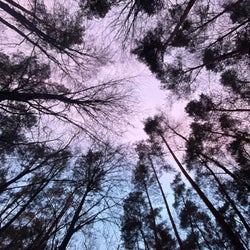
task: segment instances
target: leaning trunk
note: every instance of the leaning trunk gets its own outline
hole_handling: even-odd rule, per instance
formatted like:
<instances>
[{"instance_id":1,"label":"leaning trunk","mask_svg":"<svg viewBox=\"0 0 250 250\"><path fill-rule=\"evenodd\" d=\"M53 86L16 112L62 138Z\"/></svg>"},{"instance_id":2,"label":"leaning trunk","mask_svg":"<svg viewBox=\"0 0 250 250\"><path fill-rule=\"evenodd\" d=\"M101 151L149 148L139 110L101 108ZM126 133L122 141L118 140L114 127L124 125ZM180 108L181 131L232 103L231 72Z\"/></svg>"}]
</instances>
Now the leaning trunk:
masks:
<instances>
[{"instance_id":1,"label":"leaning trunk","mask_svg":"<svg viewBox=\"0 0 250 250\"><path fill-rule=\"evenodd\" d=\"M153 171L159 187L162 197L164 201L169 218L173 229L177 240L181 250L186 250L181 239L176 226L170 209L165 195L161 184L160 182L157 174L152 160L150 156L148 154L148 158L149 160Z\"/></svg>"},{"instance_id":2,"label":"leaning trunk","mask_svg":"<svg viewBox=\"0 0 250 250\"><path fill-rule=\"evenodd\" d=\"M199 187L193 180L182 165L176 156L167 142L165 138L162 134L163 133L159 133L159 135L177 164L181 171L202 200L213 215L224 232L230 240L235 250L245 250L244 246L236 235L232 230L231 228L209 200Z\"/></svg>"}]
</instances>

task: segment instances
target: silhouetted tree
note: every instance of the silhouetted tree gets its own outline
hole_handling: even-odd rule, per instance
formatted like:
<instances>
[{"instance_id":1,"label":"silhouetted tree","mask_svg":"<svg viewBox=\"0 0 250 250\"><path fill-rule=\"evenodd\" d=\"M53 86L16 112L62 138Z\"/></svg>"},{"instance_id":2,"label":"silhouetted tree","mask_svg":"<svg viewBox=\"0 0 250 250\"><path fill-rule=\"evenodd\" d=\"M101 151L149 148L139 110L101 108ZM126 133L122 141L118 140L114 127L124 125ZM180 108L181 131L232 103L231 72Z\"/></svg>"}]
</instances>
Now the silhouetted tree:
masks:
<instances>
[{"instance_id":1,"label":"silhouetted tree","mask_svg":"<svg viewBox=\"0 0 250 250\"><path fill-rule=\"evenodd\" d=\"M158 116L153 119L149 118L145 123L145 132L153 137L159 137L164 144L167 148L180 170L183 174L204 203L213 215L218 223L221 227L223 231L231 242L235 249L245 249L242 243L235 232L234 232L230 226L219 212L214 206L205 194L200 188L198 184L195 182L191 176L186 170L177 157L167 141L164 135L164 131L162 126L161 125L161 120Z\"/></svg>"},{"instance_id":2,"label":"silhouetted tree","mask_svg":"<svg viewBox=\"0 0 250 250\"><path fill-rule=\"evenodd\" d=\"M120 117L128 111L126 104L123 102L123 98L130 98L130 93L125 90L121 85L124 80L111 80L103 83L87 85L83 84L77 86L74 84L58 83L52 80L50 65L40 62L36 56L27 57L21 54L14 55L10 58L6 55L2 53L1 58L2 65L1 72L2 85L0 89L0 108L10 113L18 111L20 115L24 115L28 112L35 113L38 115L48 115L62 121L80 128L88 134L95 134L87 128L86 121L87 119L91 120L93 129L93 124L100 124L103 128L108 125L104 121L113 121L118 113ZM73 114L77 114L79 118L77 120Z\"/></svg>"}]
</instances>

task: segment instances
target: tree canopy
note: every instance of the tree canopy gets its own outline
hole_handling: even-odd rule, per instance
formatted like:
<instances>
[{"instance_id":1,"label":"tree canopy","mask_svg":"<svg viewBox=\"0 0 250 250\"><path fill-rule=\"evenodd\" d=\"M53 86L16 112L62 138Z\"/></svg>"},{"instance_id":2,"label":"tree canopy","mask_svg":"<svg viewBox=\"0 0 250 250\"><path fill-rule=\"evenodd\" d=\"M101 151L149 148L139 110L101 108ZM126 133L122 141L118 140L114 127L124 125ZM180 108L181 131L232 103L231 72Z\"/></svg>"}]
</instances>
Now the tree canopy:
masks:
<instances>
[{"instance_id":1,"label":"tree canopy","mask_svg":"<svg viewBox=\"0 0 250 250\"><path fill-rule=\"evenodd\" d=\"M39 0L29 1L1 0L0 5L0 219L0 249L70 249L187 250L225 249L250 250L250 135L249 131L250 101L249 59L250 55L250 0L211 1L185 0L181 1L143 0L95 0L51 1ZM136 99L134 94L141 90L137 79L121 72L119 68L124 67L123 72L130 71L124 62L132 62L135 72L139 64L145 73L150 72L150 84L160 83L162 90L166 95L166 106L144 120L144 139L131 144L122 143L128 125L133 124ZM180 101L184 103L182 116L172 111Z\"/></svg>"}]
</instances>

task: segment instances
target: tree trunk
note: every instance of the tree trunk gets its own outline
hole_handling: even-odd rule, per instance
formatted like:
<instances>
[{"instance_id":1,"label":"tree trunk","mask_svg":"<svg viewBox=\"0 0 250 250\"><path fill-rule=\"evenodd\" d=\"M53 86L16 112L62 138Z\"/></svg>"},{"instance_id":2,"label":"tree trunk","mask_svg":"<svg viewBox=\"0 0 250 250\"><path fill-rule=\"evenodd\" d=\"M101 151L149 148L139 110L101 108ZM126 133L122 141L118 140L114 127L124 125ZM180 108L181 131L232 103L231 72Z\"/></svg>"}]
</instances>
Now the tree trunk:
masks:
<instances>
[{"instance_id":1,"label":"tree trunk","mask_svg":"<svg viewBox=\"0 0 250 250\"><path fill-rule=\"evenodd\" d=\"M239 178L239 177L229 170L219 162L215 159L206 155L201 152L197 152L197 156L198 155L211 162L221 169L227 174L231 177L237 182L242 185L246 185L244 186L250 187L246 182ZM188 139L184 136L179 133L174 129L166 123L164 124L176 135L181 138L185 141L188 142Z\"/></svg>"},{"instance_id":2,"label":"tree trunk","mask_svg":"<svg viewBox=\"0 0 250 250\"><path fill-rule=\"evenodd\" d=\"M235 212L238 216L248 232L250 233L250 227L241 213L238 209L235 203L230 197L224 187L219 180L215 174L212 170L208 165L206 162L204 163L206 167L212 175L217 183L221 192L226 198L229 203L234 210Z\"/></svg>"},{"instance_id":3,"label":"tree trunk","mask_svg":"<svg viewBox=\"0 0 250 250\"><path fill-rule=\"evenodd\" d=\"M41 184L40 186L35 192L29 199L28 202L26 202L16 214L2 227L0 229L0 235L3 232L16 220L27 208L40 192L47 186L50 181L50 179L48 180L46 180L46 182Z\"/></svg>"},{"instance_id":4,"label":"tree trunk","mask_svg":"<svg viewBox=\"0 0 250 250\"><path fill-rule=\"evenodd\" d=\"M72 93L57 94L47 93L24 93L8 91L0 91L0 102L3 101L10 100L8 101L28 102L33 100L50 101L56 101L62 103L66 105L76 105L82 108L82 110L88 112L88 109L95 109L97 105L109 105L113 101L108 99L93 99L75 98L75 100L72 96ZM40 104L35 105L39 107Z\"/></svg>"},{"instance_id":5,"label":"tree trunk","mask_svg":"<svg viewBox=\"0 0 250 250\"><path fill-rule=\"evenodd\" d=\"M146 237L142 229L141 228L139 229L144 243L145 249L146 250L150 250Z\"/></svg>"},{"instance_id":6,"label":"tree trunk","mask_svg":"<svg viewBox=\"0 0 250 250\"><path fill-rule=\"evenodd\" d=\"M87 187L86 186L86 190L76 210L72 219L69 227L66 232L66 234L61 244L58 249L59 250L65 250L70 240L75 232L75 226L79 218L80 213L85 202L87 196L89 192L89 188Z\"/></svg>"},{"instance_id":7,"label":"tree trunk","mask_svg":"<svg viewBox=\"0 0 250 250\"><path fill-rule=\"evenodd\" d=\"M2 184L0 184L0 194L4 192L10 185L16 182L26 175L29 174L42 167L52 158L56 156L56 155L62 151L63 150L59 150L46 156L46 158L36 166L32 168L33 167L24 167L26 168L15 177L8 181ZM34 160L34 161L29 164L30 165L34 165L36 163L37 159ZM56 158L55 161L61 160L64 158Z\"/></svg>"},{"instance_id":8,"label":"tree trunk","mask_svg":"<svg viewBox=\"0 0 250 250\"><path fill-rule=\"evenodd\" d=\"M202 153L197 153L205 159L213 163L231 177L237 182L242 185L249 187L250 187L246 182L229 170L219 162L213 158L206 155Z\"/></svg>"},{"instance_id":9,"label":"tree trunk","mask_svg":"<svg viewBox=\"0 0 250 250\"><path fill-rule=\"evenodd\" d=\"M74 194L75 190L68 196L68 197L65 203L65 204L61 210L59 214L54 220L48 229L46 229L46 233L42 236L42 238L38 240L29 248L30 250L35 249L39 249L39 245L40 246L47 242L51 236L53 229L56 228L56 227L58 223L61 219L67 210L68 208L71 204L72 198ZM53 232L54 234L56 231Z\"/></svg>"},{"instance_id":10,"label":"tree trunk","mask_svg":"<svg viewBox=\"0 0 250 250\"><path fill-rule=\"evenodd\" d=\"M243 245L239 239L232 230L221 215L216 209L199 187L193 180L182 165L174 153L164 137L160 131L159 135L177 164L181 171L194 189L200 197L201 199L206 205L210 211L214 216L218 223L229 239L234 247L235 250L245 250L244 246Z\"/></svg>"},{"instance_id":11,"label":"tree trunk","mask_svg":"<svg viewBox=\"0 0 250 250\"><path fill-rule=\"evenodd\" d=\"M163 199L165 204L168 215L173 229L177 240L181 250L187 250L184 246L179 234L176 226L170 209L165 195L161 184L160 182L154 166L153 162L151 158L148 153L148 158L156 179Z\"/></svg>"},{"instance_id":12,"label":"tree trunk","mask_svg":"<svg viewBox=\"0 0 250 250\"><path fill-rule=\"evenodd\" d=\"M192 71L203 68L203 67L208 66L216 62L220 62L229 58L233 58L239 56L240 54L240 50L234 50L232 51L231 51L227 53L217 56L219 57L214 58L214 61L210 62L203 63L194 67L190 68L187 69L184 73L192 72Z\"/></svg>"},{"instance_id":13,"label":"tree trunk","mask_svg":"<svg viewBox=\"0 0 250 250\"><path fill-rule=\"evenodd\" d=\"M187 16L192 8L196 1L197 0L190 0L188 4L187 5L187 6L182 15L180 18L179 22L176 25L173 31L170 35L168 39L164 44L164 48L166 49L168 45L169 45L176 35L178 33L179 29L187 17Z\"/></svg>"},{"instance_id":14,"label":"tree trunk","mask_svg":"<svg viewBox=\"0 0 250 250\"><path fill-rule=\"evenodd\" d=\"M1 1L0 2L0 8L10 15L18 22L23 26L29 30L30 32L34 33L40 38L49 44L50 44L60 51L63 51L63 47L55 41L55 39L49 36L41 30L33 23L26 18L25 16L20 13L16 11L7 4Z\"/></svg>"},{"instance_id":15,"label":"tree trunk","mask_svg":"<svg viewBox=\"0 0 250 250\"><path fill-rule=\"evenodd\" d=\"M250 112L250 109L242 109L238 108L234 109L227 109L220 108L216 109L212 109L211 111L218 112Z\"/></svg>"},{"instance_id":16,"label":"tree trunk","mask_svg":"<svg viewBox=\"0 0 250 250\"><path fill-rule=\"evenodd\" d=\"M153 219L153 227L155 242L155 246L156 250L160 250L162 249L157 235L158 233L158 232L155 219L154 211L150 196L149 195L147 186L145 182L143 182L145 191L146 193L147 198L149 203L150 209Z\"/></svg>"}]
</instances>

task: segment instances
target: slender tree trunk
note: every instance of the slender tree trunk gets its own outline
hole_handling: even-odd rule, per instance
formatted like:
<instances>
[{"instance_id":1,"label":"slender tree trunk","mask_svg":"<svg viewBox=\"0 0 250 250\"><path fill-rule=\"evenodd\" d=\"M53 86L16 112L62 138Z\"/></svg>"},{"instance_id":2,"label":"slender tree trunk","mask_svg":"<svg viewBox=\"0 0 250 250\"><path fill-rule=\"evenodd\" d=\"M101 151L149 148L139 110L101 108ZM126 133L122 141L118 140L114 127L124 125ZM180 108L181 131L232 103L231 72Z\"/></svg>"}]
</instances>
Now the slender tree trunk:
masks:
<instances>
[{"instance_id":1,"label":"slender tree trunk","mask_svg":"<svg viewBox=\"0 0 250 250\"><path fill-rule=\"evenodd\" d=\"M68 197L65 203L65 204L61 210L59 214L54 220L51 225L46 231L46 232L41 239L36 242L29 248L30 250L35 249L39 249L39 245L40 246L47 242L54 228L56 228L58 223L61 219L65 213L68 208L71 204L70 204L75 191L73 191ZM53 234L55 231L54 229L54 231Z\"/></svg>"},{"instance_id":2,"label":"slender tree trunk","mask_svg":"<svg viewBox=\"0 0 250 250\"><path fill-rule=\"evenodd\" d=\"M213 250L212 249L209 243L204 235L204 233L197 223L195 223L195 225L200 233L206 245L209 250Z\"/></svg>"},{"instance_id":3,"label":"slender tree trunk","mask_svg":"<svg viewBox=\"0 0 250 250\"><path fill-rule=\"evenodd\" d=\"M206 162L204 163L206 167L212 175L217 183L221 192L226 198L229 203L234 210L236 214L237 214L244 226L248 232L249 234L250 232L250 227L241 213L238 209L234 202L230 197L224 187L221 183L220 181L212 170L208 165Z\"/></svg>"},{"instance_id":4,"label":"slender tree trunk","mask_svg":"<svg viewBox=\"0 0 250 250\"><path fill-rule=\"evenodd\" d=\"M189 219L191 226L193 234L194 232L194 225L197 228L203 239L208 247L209 250L211 250L211 248L209 244L204 236L204 235L202 231L199 227L197 221L196 223L194 219L193 221L193 217L194 216L190 215ZM185 197L182 195L181 194L182 200L182 201L185 207L187 206L186 203ZM198 241L197 244L199 249L200 249L200 245Z\"/></svg>"},{"instance_id":5,"label":"slender tree trunk","mask_svg":"<svg viewBox=\"0 0 250 250\"><path fill-rule=\"evenodd\" d=\"M16 11L7 4L1 1L0 2L0 8L10 15L18 22L23 26L29 30L29 31L34 32L37 36L41 38L45 41L52 45L56 48L61 51L63 50L63 47L58 44L55 39L49 36L41 30L37 28L37 26L20 13Z\"/></svg>"},{"instance_id":6,"label":"slender tree trunk","mask_svg":"<svg viewBox=\"0 0 250 250\"><path fill-rule=\"evenodd\" d=\"M146 250L150 250L146 237L142 229L141 228L139 229L143 240L144 244Z\"/></svg>"},{"instance_id":7,"label":"slender tree trunk","mask_svg":"<svg viewBox=\"0 0 250 250\"><path fill-rule=\"evenodd\" d=\"M153 229L155 241L155 244L156 250L160 250L162 249L157 235L158 233L158 231L156 225L155 216L153 207L150 196L149 195L148 189L146 184L147 183L143 182L145 191L146 193L147 198L149 203L150 209L153 219Z\"/></svg>"},{"instance_id":8,"label":"slender tree trunk","mask_svg":"<svg viewBox=\"0 0 250 250\"><path fill-rule=\"evenodd\" d=\"M20 10L31 16L35 19L42 23L43 21L43 20L37 17L35 12L32 12L28 10L16 2L12 0L4 0L7 2Z\"/></svg>"},{"instance_id":9,"label":"slender tree trunk","mask_svg":"<svg viewBox=\"0 0 250 250\"><path fill-rule=\"evenodd\" d=\"M235 250L245 250L245 248L239 239L236 235L232 230L230 226L229 226L221 215L216 209L206 196L199 187L193 180L182 165L172 150L165 138L162 134L163 133L159 132L159 135L171 154L181 171L194 189L200 197L201 199L206 205L210 211L214 216L218 223L221 227L222 229L228 237L234 247Z\"/></svg>"},{"instance_id":10,"label":"slender tree trunk","mask_svg":"<svg viewBox=\"0 0 250 250\"><path fill-rule=\"evenodd\" d=\"M184 73L192 72L192 71L203 68L203 67L208 66L216 62L219 62L225 60L229 58L233 58L234 57L239 56L241 51L239 50L233 50L235 51L231 51L225 54L219 55L218 57L214 58L215 59L211 62L203 63L194 67L190 68L187 69Z\"/></svg>"},{"instance_id":11,"label":"slender tree trunk","mask_svg":"<svg viewBox=\"0 0 250 250\"><path fill-rule=\"evenodd\" d=\"M250 187L250 185L243 180L239 178L239 177L229 170L218 161L217 160L202 153L198 153L198 155L202 156L205 159L211 162L221 169L227 174L231 177L237 182L242 185L247 186L245 187Z\"/></svg>"},{"instance_id":12,"label":"slender tree trunk","mask_svg":"<svg viewBox=\"0 0 250 250\"><path fill-rule=\"evenodd\" d=\"M199 29L201 29L206 26L210 23L217 19L217 18L221 16L227 12L235 7L243 1L244 0L239 0L237 1L229 6L230 7L226 7L223 11L218 14L214 16L210 19L204 23L203 23L199 26L195 28L195 31Z\"/></svg>"},{"instance_id":13,"label":"slender tree trunk","mask_svg":"<svg viewBox=\"0 0 250 250\"><path fill-rule=\"evenodd\" d=\"M36 166L32 167L27 167L15 177L8 181L2 184L0 184L0 194L4 192L8 187L9 186L19 180L26 175L29 174L42 167L52 158L56 156L56 155L62 151L63 150L57 150L59 151L50 154L46 156L46 158ZM34 159L29 165L31 166L35 164L37 160L38 159ZM56 164L56 162L61 160L64 158L58 158L54 160L53 164Z\"/></svg>"},{"instance_id":14,"label":"slender tree trunk","mask_svg":"<svg viewBox=\"0 0 250 250\"><path fill-rule=\"evenodd\" d=\"M239 177L229 170L218 161L215 159L206 155L201 152L197 152L197 156L198 155L211 162L221 169L227 174L231 177L237 182L242 185L244 185L250 188L250 186L246 182L239 178ZM185 141L188 142L188 139L184 136L179 133L174 129L166 123L164 124L176 135L181 138Z\"/></svg>"},{"instance_id":15,"label":"slender tree trunk","mask_svg":"<svg viewBox=\"0 0 250 250\"><path fill-rule=\"evenodd\" d=\"M47 93L37 93L39 92L31 93L24 93L9 91L0 91L0 102L3 101L10 100L8 101L28 102L32 100L52 101L56 101L62 103L72 105L77 105L82 107L82 109L87 108L95 108L97 104L98 105L106 105L110 104L110 100L107 98L106 100L100 99L93 99L95 98L89 99L72 98L72 93L55 94Z\"/></svg>"},{"instance_id":16,"label":"slender tree trunk","mask_svg":"<svg viewBox=\"0 0 250 250\"><path fill-rule=\"evenodd\" d=\"M0 194L4 192L8 187L10 185L20 179L27 174L33 171L29 170L31 169L27 169L23 171L17 175L17 176L10 180L2 184L0 184Z\"/></svg>"},{"instance_id":17,"label":"slender tree trunk","mask_svg":"<svg viewBox=\"0 0 250 250\"><path fill-rule=\"evenodd\" d=\"M191 229L193 235L197 234L196 233L194 229L194 225L192 220L192 216L191 218L189 218ZM198 249L201 250L202 250L199 242L199 238L197 241L195 238L195 243Z\"/></svg>"},{"instance_id":18,"label":"slender tree trunk","mask_svg":"<svg viewBox=\"0 0 250 250\"><path fill-rule=\"evenodd\" d=\"M213 109L210 111L219 112L249 112L250 110L250 109L238 109L240 108L232 109L227 109L219 108L217 109Z\"/></svg>"},{"instance_id":19,"label":"slender tree trunk","mask_svg":"<svg viewBox=\"0 0 250 250\"><path fill-rule=\"evenodd\" d=\"M180 18L179 22L176 25L173 31L170 35L168 39L164 44L164 48L166 49L167 47L172 41L178 32L181 26L186 19L189 13L196 1L197 0L190 0L187 5L187 6L182 15Z\"/></svg>"},{"instance_id":20,"label":"slender tree trunk","mask_svg":"<svg viewBox=\"0 0 250 250\"><path fill-rule=\"evenodd\" d=\"M28 41L34 46L40 49L46 56L52 60L57 63L58 61L49 54L47 53L46 49L45 49L41 46L35 41L34 41L27 35L19 29L13 25L8 22L4 19L0 17L0 22L7 26L8 27L16 32L26 40Z\"/></svg>"},{"instance_id":21,"label":"slender tree trunk","mask_svg":"<svg viewBox=\"0 0 250 250\"><path fill-rule=\"evenodd\" d=\"M227 133L214 131L208 129L204 129L208 132L212 134L218 135L220 136L227 137L231 138L238 139L240 138L241 140L249 143L250 142L250 138L249 135L243 133L237 132L234 133L236 134L231 134Z\"/></svg>"},{"instance_id":22,"label":"slender tree trunk","mask_svg":"<svg viewBox=\"0 0 250 250\"><path fill-rule=\"evenodd\" d=\"M85 202L87 196L89 192L89 188L87 187L86 186L86 190L75 212L71 221L69 228L67 230L66 235L65 235L63 240L61 244L58 249L59 250L65 250L70 240L75 232L75 226L79 218L80 213Z\"/></svg>"},{"instance_id":23,"label":"slender tree trunk","mask_svg":"<svg viewBox=\"0 0 250 250\"><path fill-rule=\"evenodd\" d=\"M3 209L0 214L0 218L4 218L4 214L5 214L7 210L8 212L11 211L15 210L18 206L18 201L22 196L23 195L19 193L19 194L15 196L15 198L10 201ZM15 208L12 208L13 204L16 204ZM4 220L2 219L1 223L3 224Z\"/></svg>"},{"instance_id":24,"label":"slender tree trunk","mask_svg":"<svg viewBox=\"0 0 250 250\"><path fill-rule=\"evenodd\" d=\"M51 180L47 180L46 182L40 185L40 186L35 192L29 199L13 217L2 227L0 229L0 234L6 230L20 215L24 212L31 203L43 189L47 186L50 181Z\"/></svg>"},{"instance_id":25,"label":"slender tree trunk","mask_svg":"<svg viewBox=\"0 0 250 250\"><path fill-rule=\"evenodd\" d=\"M199 226L197 222L195 222L195 219L193 222L193 216L191 216L190 221L190 222L192 225L195 224L195 226L198 230L207 246L209 250L212 250L210 245L208 241L206 239L203 232ZM186 201L184 196L182 194L181 198L182 196L182 200L185 207L186 205Z\"/></svg>"},{"instance_id":26,"label":"slender tree trunk","mask_svg":"<svg viewBox=\"0 0 250 250\"><path fill-rule=\"evenodd\" d=\"M181 250L187 250L184 246L184 245L181 239L179 234L175 223L169 206L165 195L161 184L160 182L156 171L152 160L149 154L148 153L148 158L156 179L163 199L165 204L168 215L173 229L177 240Z\"/></svg>"}]
</instances>

